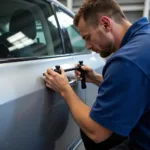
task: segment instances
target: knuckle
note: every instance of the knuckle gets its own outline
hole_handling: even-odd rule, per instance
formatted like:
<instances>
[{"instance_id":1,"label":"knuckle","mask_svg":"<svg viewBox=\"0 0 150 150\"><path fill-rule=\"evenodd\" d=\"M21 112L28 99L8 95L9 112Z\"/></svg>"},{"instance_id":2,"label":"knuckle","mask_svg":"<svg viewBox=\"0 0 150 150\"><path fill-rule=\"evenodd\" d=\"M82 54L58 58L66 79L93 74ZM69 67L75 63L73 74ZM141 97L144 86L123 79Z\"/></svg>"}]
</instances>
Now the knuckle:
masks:
<instances>
[{"instance_id":1,"label":"knuckle","mask_svg":"<svg viewBox=\"0 0 150 150\"><path fill-rule=\"evenodd\" d=\"M49 77L48 75L47 80L51 80L50 75Z\"/></svg>"},{"instance_id":2,"label":"knuckle","mask_svg":"<svg viewBox=\"0 0 150 150\"><path fill-rule=\"evenodd\" d=\"M47 70L47 74L49 71L49 67Z\"/></svg>"}]
</instances>

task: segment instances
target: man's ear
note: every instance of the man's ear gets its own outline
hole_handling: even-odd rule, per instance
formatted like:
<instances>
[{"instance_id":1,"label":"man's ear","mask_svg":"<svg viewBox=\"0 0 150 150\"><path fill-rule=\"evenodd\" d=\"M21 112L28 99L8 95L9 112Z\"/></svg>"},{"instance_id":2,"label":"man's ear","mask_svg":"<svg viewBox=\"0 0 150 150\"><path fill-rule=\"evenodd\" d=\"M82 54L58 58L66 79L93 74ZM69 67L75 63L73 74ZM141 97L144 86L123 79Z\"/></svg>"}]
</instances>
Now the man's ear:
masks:
<instances>
[{"instance_id":1,"label":"man's ear","mask_svg":"<svg viewBox=\"0 0 150 150\"><path fill-rule=\"evenodd\" d=\"M110 20L110 18L106 16L102 16L100 19L100 23L106 32L110 32L112 28L111 18Z\"/></svg>"}]
</instances>

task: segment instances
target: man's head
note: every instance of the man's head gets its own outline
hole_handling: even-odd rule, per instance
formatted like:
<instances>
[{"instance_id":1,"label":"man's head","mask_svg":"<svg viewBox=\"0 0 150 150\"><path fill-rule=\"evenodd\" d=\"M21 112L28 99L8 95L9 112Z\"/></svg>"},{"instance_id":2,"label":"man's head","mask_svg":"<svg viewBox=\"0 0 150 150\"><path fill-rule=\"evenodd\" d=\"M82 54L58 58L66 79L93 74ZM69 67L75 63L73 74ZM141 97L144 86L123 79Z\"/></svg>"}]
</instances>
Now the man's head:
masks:
<instances>
[{"instance_id":1,"label":"man's head","mask_svg":"<svg viewBox=\"0 0 150 150\"><path fill-rule=\"evenodd\" d=\"M125 33L131 24L128 22L124 14L117 3L113 0L86 0L80 8L78 12L75 16L74 21L75 26L77 26L81 35L86 42L86 47L98 53L103 57L107 57L108 56L117 50L120 46L120 44Z\"/></svg>"}]
</instances>

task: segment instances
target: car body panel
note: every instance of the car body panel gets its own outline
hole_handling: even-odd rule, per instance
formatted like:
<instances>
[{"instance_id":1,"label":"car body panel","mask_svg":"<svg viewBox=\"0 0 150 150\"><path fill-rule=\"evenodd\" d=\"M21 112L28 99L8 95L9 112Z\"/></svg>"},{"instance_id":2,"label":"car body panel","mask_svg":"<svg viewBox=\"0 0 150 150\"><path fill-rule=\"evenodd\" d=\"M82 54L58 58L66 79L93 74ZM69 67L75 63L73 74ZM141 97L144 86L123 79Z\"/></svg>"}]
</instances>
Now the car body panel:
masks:
<instances>
[{"instance_id":1,"label":"car body panel","mask_svg":"<svg viewBox=\"0 0 150 150\"><path fill-rule=\"evenodd\" d=\"M58 26L59 31L61 35L62 49L61 54L55 56L51 52L51 46L49 42L47 45L49 52L49 56L19 57L21 58L1 58L0 61L0 97L1 95L0 104L0 149L5 150L26 150L24 149L33 150L66 150L66 149L70 150L75 149L80 141L79 128L74 120L70 111L63 97L59 94L50 89L46 88L43 73L49 68L55 68L56 65L60 65L64 69L72 68L81 60L86 64L94 68L96 71L101 72L103 66L105 62L105 60L99 57L99 55L95 53L89 53L75 54L68 51L65 55L66 42L71 42L69 41L65 41L65 35L61 28ZM82 90L81 86L81 82L77 80L73 71L66 73L70 84L75 92L84 103L90 105L95 101L96 94L98 87L91 84L87 84L87 89ZM43 37L39 40L44 40L44 36L46 44L50 39L50 32L48 29L48 24L45 19L43 14L39 16L42 18L41 25L38 25L39 31L38 35ZM50 5L51 2L65 10L72 15L74 14L68 10L55 1L49 1L49 3L44 1L36 0L30 1L26 0L26 2L37 2L33 4L37 4L43 6L47 8L46 10L51 9ZM11 10L16 10L15 5L12 5L13 9ZM8 5L8 0L7 3L3 3L3 6ZM39 8L40 13L44 11ZM16 7L20 7L19 5Z\"/></svg>"},{"instance_id":2,"label":"car body panel","mask_svg":"<svg viewBox=\"0 0 150 150\"><path fill-rule=\"evenodd\" d=\"M47 68L52 67L56 65L60 65L64 68L72 67L74 66L69 64L72 60L70 56L69 57L48 59L44 60L29 61L3 64L0 65L1 74L0 75L0 79L1 85L0 89L1 93L0 110L1 113L0 118L2 123L0 125L1 132L0 137L0 149L13 149L17 150L22 149L31 149L31 150L35 148L41 150L40 145L48 141L49 141L48 147L52 148L51 144L55 145L56 140L64 133L64 136L69 135L70 131L73 126L77 126L69 113L69 109L63 98L57 93L53 91L46 88L44 81L43 72L45 72ZM77 130L73 130L69 138L63 138L58 140L56 145L60 145L66 149L69 145L73 141L78 137L78 129L79 128L75 127ZM84 100L85 95L80 93L81 87L77 85L76 87L73 87L76 93ZM75 78L71 73L67 73L68 77L71 80ZM54 149L60 149L59 147Z\"/></svg>"}]
</instances>

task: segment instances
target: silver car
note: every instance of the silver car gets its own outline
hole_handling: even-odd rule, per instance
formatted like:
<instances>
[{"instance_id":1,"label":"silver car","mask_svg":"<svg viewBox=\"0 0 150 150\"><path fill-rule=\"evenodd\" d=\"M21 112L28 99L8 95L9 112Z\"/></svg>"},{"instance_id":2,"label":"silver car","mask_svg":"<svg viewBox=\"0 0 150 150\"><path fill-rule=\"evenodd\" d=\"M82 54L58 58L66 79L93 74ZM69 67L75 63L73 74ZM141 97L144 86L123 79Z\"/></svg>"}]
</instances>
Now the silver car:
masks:
<instances>
[{"instance_id":1,"label":"silver car","mask_svg":"<svg viewBox=\"0 0 150 150\"><path fill-rule=\"evenodd\" d=\"M0 150L72 150L77 148L81 141L79 132L79 128L72 116L67 105L62 97L58 93L46 88L43 75L47 68L52 68L58 65L65 69L71 68L81 60L86 64L93 68L100 73L105 63L105 60L99 57L99 55L86 49L84 41L76 28L73 24L73 20L74 14L62 5L54 0L1 0L0 3L0 98ZM91 106L95 100L97 91L97 86L88 83L86 89L81 89L81 82L79 82L72 71L66 73L70 84L78 96L87 104Z\"/></svg>"}]
</instances>

